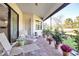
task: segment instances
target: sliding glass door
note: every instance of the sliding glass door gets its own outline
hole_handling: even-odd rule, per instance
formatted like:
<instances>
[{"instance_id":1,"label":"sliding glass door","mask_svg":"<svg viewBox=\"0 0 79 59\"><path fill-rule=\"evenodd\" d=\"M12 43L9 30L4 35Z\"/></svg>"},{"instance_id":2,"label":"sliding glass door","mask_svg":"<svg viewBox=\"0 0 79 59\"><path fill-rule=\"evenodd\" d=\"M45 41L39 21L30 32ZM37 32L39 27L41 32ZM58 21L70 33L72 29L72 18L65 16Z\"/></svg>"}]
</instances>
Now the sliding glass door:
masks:
<instances>
[{"instance_id":1,"label":"sliding glass door","mask_svg":"<svg viewBox=\"0 0 79 59\"><path fill-rule=\"evenodd\" d=\"M0 33L3 32L5 33L7 38L8 38L9 42L11 43L15 42L19 35L19 16L15 10L10 7L7 3L3 4L0 4Z\"/></svg>"},{"instance_id":2,"label":"sliding glass door","mask_svg":"<svg viewBox=\"0 0 79 59\"><path fill-rule=\"evenodd\" d=\"M19 16L16 11L12 9L9 5L5 3L6 4L1 3L3 4L0 3L0 33L4 32L6 36L10 43L11 43L15 42L19 35Z\"/></svg>"},{"instance_id":3,"label":"sliding glass door","mask_svg":"<svg viewBox=\"0 0 79 59\"><path fill-rule=\"evenodd\" d=\"M10 21L11 19L10 24L11 24L10 27L11 31L10 29L11 37L11 43L16 41L16 40L18 37L18 17L17 13L13 10L11 8L11 17Z\"/></svg>"}]
</instances>

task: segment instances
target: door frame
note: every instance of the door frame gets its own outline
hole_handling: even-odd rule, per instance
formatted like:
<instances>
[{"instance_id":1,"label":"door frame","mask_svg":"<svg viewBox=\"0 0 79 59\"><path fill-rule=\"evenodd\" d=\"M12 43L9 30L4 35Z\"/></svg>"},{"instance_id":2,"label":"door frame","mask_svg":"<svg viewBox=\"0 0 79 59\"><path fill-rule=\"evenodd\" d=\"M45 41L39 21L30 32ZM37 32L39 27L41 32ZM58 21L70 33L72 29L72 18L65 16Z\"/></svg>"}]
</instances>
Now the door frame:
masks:
<instances>
[{"instance_id":1,"label":"door frame","mask_svg":"<svg viewBox=\"0 0 79 59\"><path fill-rule=\"evenodd\" d=\"M11 10L16 13L17 17L17 39L19 36L19 14L11 7L10 7L8 3L4 3L8 8L8 32L7 30L8 34L8 39L10 43L12 43L11 36L11 22L10 24L11 20Z\"/></svg>"}]
</instances>

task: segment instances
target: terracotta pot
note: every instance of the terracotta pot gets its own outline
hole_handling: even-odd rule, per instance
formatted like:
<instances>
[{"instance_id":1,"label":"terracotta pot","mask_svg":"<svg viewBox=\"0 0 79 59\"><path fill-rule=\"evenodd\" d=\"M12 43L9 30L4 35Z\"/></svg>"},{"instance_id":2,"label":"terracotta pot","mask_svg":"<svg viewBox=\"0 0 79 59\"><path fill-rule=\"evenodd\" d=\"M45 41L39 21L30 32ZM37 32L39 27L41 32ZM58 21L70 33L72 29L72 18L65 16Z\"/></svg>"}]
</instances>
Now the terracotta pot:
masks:
<instances>
[{"instance_id":1,"label":"terracotta pot","mask_svg":"<svg viewBox=\"0 0 79 59\"><path fill-rule=\"evenodd\" d=\"M49 46L51 44L52 40L51 38L47 38L47 41L49 42Z\"/></svg>"},{"instance_id":2,"label":"terracotta pot","mask_svg":"<svg viewBox=\"0 0 79 59\"><path fill-rule=\"evenodd\" d=\"M59 45L57 44L55 44L55 48L58 49Z\"/></svg>"},{"instance_id":3,"label":"terracotta pot","mask_svg":"<svg viewBox=\"0 0 79 59\"><path fill-rule=\"evenodd\" d=\"M51 43L51 41L49 41L49 46Z\"/></svg>"},{"instance_id":4,"label":"terracotta pot","mask_svg":"<svg viewBox=\"0 0 79 59\"><path fill-rule=\"evenodd\" d=\"M64 52L63 50L63 56L69 56L69 52Z\"/></svg>"},{"instance_id":5,"label":"terracotta pot","mask_svg":"<svg viewBox=\"0 0 79 59\"><path fill-rule=\"evenodd\" d=\"M63 43L59 42L56 42L55 47L56 49L60 48L58 47Z\"/></svg>"}]
</instances>

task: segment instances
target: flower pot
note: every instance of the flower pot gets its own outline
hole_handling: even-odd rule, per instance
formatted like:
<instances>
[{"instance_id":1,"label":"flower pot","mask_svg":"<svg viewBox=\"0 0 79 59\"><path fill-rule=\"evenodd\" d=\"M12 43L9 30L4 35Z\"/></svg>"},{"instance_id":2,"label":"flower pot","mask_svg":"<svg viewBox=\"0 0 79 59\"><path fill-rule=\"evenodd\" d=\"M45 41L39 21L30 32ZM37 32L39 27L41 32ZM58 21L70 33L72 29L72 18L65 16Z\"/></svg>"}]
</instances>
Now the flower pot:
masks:
<instances>
[{"instance_id":1,"label":"flower pot","mask_svg":"<svg viewBox=\"0 0 79 59\"><path fill-rule=\"evenodd\" d=\"M55 48L58 49L59 45L60 44L55 44Z\"/></svg>"},{"instance_id":2,"label":"flower pot","mask_svg":"<svg viewBox=\"0 0 79 59\"><path fill-rule=\"evenodd\" d=\"M63 50L63 56L69 56L69 52L64 52Z\"/></svg>"},{"instance_id":3,"label":"flower pot","mask_svg":"<svg viewBox=\"0 0 79 59\"><path fill-rule=\"evenodd\" d=\"M67 45L63 44L61 47L61 48L63 52L63 56L68 56L69 54L72 50L72 48Z\"/></svg>"},{"instance_id":4,"label":"flower pot","mask_svg":"<svg viewBox=\"0 0 79 59\"><path fill-rule=\"evenodd\" d=\"M60 42L56 42L55 47L57 50L58 48L61 43Z\"/></svg>"},{"instance_id":5,"label":"flower pot","mask_svg":"<svg viewBox=\"0 0 79 59\"><path fill-rule=\"evenodd\" d=\"M47 41L49 42L49 46L51 44L52 40L51 38L47 38Z\"/></svg>"},{"instance_id":6,"label":"flower pot","mask_svg":"<svg viewBox=\"0 0 79 59\"><path fill-rule=\"evenodd\" d=\"M20 46L23 46L25 42L23 40L19 40L19 42L18 42Z\"/></svg>"},{"instance_id":7,"label":"flower pot","mask_svg":"<svg viewBox=\"0 0 79 59\"><path fill-rule=\"evenodd\" d=\"M49 41L49 46L51 43L51 41Z\"/></svg>"}]
</instances>

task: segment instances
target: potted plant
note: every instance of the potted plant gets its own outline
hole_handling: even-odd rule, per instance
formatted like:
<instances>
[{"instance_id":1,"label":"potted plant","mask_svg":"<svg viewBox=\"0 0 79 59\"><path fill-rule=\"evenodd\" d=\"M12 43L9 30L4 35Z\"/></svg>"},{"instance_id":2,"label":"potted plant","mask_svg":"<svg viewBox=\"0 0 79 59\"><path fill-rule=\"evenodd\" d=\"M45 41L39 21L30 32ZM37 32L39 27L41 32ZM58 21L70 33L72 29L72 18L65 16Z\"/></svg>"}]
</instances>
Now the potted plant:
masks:
<instances>
[{"instance_id":1,"label":"potted plant","mask_svg":"<svg viewBox=\"0 0 79 59\"><path fill-rule=\"evenodd\" d=\"M51 37L52 30L48 28L49 29L43 29L43 37L46 38L46 39L50 45L52 41L52 35Z\"/></svg>"},{"instance_id":2,"label":"potted plant","mask_svg":"<svg viewBox=\"0 0 79 59\"><path fill-rule=\"evenodd\" d=\"M49 35L52 31L49 29L43 29L43 35L44 37Z\"/></svg>"},{"instance_id":3,"label":"potted plant","mask_svg":"<svg viewBox=\"0 0 79 59\"><path fill-rule=\"evenodd\" d=\"M55 47L57 50L58 48L60 43L61 45L62 41L62 36L60 32L59 33L58 29L55 29L54 34L52 34L52 36L56 42Z\"/></svg>"},{"instance_id":4,"label":"potted plant","mask_svg":"<svg viewBox=\"0 0 79 59\"><path fill-rule=\"evenodd\" d=\"M53 40L52 36L50 35L48 35L47 40L49 42L49 46Z\"/></svg>"},{"instance_id":5,"label":"potted plant","mask_svg":"<svg viewBox=\"0 0 79 59\"><path fill-rule=\"evenodd\" d=\"M24 42L23 38L18 38L17 41L19 45L19 46L23 46L25 44L25 40Z\"/></svg>"},{"instance_id":6,"label":"potted plant","mask_svg":"<svg viewBox=\"0 0 79 59\"><path fill-rule=\"evenodd\" d=\"M63 56L68 56L69 54L72 50L72 48L67 45L63 44L61 47L61 48L63 52Z\"/></svg>"}]
</instances>

